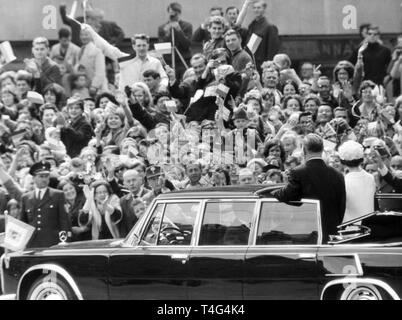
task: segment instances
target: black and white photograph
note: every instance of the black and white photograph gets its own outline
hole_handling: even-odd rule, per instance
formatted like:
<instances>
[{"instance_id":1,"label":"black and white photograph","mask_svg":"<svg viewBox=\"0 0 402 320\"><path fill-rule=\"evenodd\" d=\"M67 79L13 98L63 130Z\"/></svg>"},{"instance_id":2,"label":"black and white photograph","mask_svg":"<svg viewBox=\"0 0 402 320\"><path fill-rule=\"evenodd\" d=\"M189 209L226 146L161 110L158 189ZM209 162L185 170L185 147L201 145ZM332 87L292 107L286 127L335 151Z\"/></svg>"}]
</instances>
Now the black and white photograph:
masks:
<instances>
[{"instance_id":1,"label":"black and white photograph","mask_svg":"<svg viewBox=\"0 0 402 320\"><path fill-rule=\"evenodd\" d=\"M402 0L0 0L0 303L6 300L127 300L146 313L145 319L257 319L251 302L273 300L401 300L402 289Z\"/></svg>"}]
</instances>

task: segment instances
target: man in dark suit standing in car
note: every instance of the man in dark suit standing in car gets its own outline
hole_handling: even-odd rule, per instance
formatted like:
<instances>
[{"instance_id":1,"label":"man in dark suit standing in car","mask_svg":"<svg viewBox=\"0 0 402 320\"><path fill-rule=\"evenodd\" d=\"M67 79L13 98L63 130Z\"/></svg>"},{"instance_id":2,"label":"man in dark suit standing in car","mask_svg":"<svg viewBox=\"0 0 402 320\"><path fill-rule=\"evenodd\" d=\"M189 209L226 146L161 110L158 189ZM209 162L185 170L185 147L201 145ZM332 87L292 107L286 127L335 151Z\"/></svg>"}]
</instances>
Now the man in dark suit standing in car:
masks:
<instances>
[{"instance_id":1,"label":"man in dark suit standing in car","mask_svg":"<svg viewBox=\"0 0 402 320\"><path fill-rule=\"evenodd\" d=\"M63 192L49 188L50 172L50 164L47 162L40 162L33 165L29 172L33 177L35 186L35 190L24 194L21 199L21 220L26 223L32 226L36 229L28 246L34 248L50 247L59 243L61 238L67 239L71 232L71 225L69 217L65 210L65 200Z\"/></svg>"},{"instance_id":2,"label":"man in dark suit standing in car","mask_svg":"<svg viewBox=\"0 0 402 320\"><path fill-rule=\"evenodd\" d=\"M346 202L346 194L344 177L334 169L326 165L322 158L322 154L324 149L322 138L315 134L308 134L303 141L303 150L305 157L305 164L298 167L290 172L288 183L284 188L272 192L272 195L282 202L298 201L303 198L319 200L321 205L321 216L323 235L323 244L329 240L329 235L337 235L337 226L341 224L344 217Z\"/></svg>"}]
</instances>

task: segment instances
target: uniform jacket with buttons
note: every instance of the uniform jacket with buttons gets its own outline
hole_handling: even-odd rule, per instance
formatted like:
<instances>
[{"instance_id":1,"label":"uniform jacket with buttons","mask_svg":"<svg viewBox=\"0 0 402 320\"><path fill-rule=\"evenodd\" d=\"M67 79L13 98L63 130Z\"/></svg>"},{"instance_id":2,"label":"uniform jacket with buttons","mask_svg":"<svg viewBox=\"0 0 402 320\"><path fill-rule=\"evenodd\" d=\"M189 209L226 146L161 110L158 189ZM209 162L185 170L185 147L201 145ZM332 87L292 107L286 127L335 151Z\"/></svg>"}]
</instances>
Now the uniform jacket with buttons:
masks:
<instances>
[{"instance_id":1,"label":"uniform jacket with buttons","mask_svg":"<svg viewBox=\"0 0 402 320\"><path fill-rule=\"evenodd\" d=\"M64 193L54 189L48 188L43 196L41 200L40 200L35 197L35 191L28 192L21 197L21 220L26 223L36 228L28 247L32 248L49 247L60 243L59 236L60 231L71 232L71 223L68 215L65 210L65 202Z\"/></svg>"}]
</instances>

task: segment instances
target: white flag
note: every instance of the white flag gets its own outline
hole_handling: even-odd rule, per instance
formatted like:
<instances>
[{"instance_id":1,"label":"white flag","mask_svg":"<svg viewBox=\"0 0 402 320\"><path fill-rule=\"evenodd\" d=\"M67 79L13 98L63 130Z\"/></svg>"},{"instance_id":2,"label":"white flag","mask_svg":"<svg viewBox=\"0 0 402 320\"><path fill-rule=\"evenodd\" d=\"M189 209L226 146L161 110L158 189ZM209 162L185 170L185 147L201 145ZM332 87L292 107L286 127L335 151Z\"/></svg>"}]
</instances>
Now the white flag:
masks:
<instances>
[{"instance_id":1,"label":"white flag","mask_svg":"<svg viewBox=\"0 0 402 320\"><path fill-rule=\"evenodd\" d=\"M3 247L12 251L23 251L26 247L30 240L35 230L35 228L21 221L10 216L7 216L5 235L4 240Z\"/></svg>"},{"instance_id":2,"label":"white flag","mask_svg":"<svg viewBox=\"0 0 402 320\"><path fill-rule=\"evenodd\" d=\"M171 54L172 52L172 46L170 42L165 42L167 43L158 43L154 44L155 50L159 53L163 55L164 54Z\"/></svg>"},{"instance_id":3,"label":"white flag","mask_svg":"<svg viewBox=\"0 0 402 320\"><path fill-rule=\"evenodd\" d=\"M0 53L3 57L5 61L6 65L7 64L17 59L14 54L13 49L9 41L6 41L0 44Z\"/></svg>"},{"instance_id":4,"label":"white flag","mask_svg":"<svg viewBox=\"0 0 402 320\"><path fill-rule=\"evenodd\" d=\"M262 41L262 38L257 35L254 33L253 33L247 45L247 46L252 53L255 54L255 53L258 49Z\"/></svg>"}]
</instances>

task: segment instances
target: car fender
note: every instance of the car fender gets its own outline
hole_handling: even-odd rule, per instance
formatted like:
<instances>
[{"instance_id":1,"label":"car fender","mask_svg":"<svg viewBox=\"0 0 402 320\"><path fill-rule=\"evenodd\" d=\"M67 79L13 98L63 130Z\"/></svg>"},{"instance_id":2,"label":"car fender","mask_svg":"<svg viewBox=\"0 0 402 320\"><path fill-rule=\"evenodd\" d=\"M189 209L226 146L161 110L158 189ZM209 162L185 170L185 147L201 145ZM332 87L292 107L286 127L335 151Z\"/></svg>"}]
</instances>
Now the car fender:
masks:
<instances>
[{"instance_id":1,"label":"car fender","mask_svg":"<svg viewBox=\"0 0 402 320\"><path fill-rule=\"evenodd\" d=\"M380 280L368 278L362 278L346 277L348 278L344 278L331 281L325 285L325 286L322 291L320 299L323 300L326 291L331 287L342 284L343 285L364 284L368 284L373 285L379 287L384 290L389 294L392 299L396 300L400 300L400 298L396 292L391 288L391 286L384 282Z\"/></svg>"},{"instance_id":2,"label":"car fender","mask_svg":"<svg viewBox=\"0 0 402 320\"><path fill-rule=\"evenodd\" d=\"M53 275L62 277L72 289L78 300L83 300L83 297L76 283L73 278L65 269L60 266L53 264L41 264L30 267L28 270L26 270L19 281L17 289L17 300L19 300L21 287L26 277L33 272L40 270L50 272L51 276ZM51 277L50 280L51 282Z\"/></svg>"}]
</instances>

